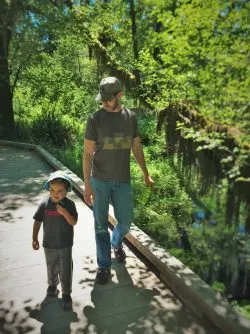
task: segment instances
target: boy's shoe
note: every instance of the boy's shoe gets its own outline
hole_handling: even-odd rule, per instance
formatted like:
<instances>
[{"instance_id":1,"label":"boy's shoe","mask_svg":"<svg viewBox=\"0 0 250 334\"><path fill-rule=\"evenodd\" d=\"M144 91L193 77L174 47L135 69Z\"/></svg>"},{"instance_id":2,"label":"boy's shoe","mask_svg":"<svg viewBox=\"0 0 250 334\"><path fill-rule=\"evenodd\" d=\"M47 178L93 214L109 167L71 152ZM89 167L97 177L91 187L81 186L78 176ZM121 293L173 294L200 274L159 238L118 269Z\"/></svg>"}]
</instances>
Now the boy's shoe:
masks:
<instances>
[{"instance_id":1,"label":"boy's shoe","mask_svg":"<svg viewBox=\"0 0 250 334\"><path fill-rule=\"evenodd\" d=\"M72 299L70 295L71 294L62 294L62 305L64 310L67 310L72 309Z\"/></svg>"},{"instance_id":2,"label":"boy's shoe","mask_svg":"<svg viewBox=\"0 0 250 334\"><path fill-rule=\"evenodd\" d=\"M110 269L108 268L98 268L96 276L96 279L95 279L97 283L102 284L106 284L108 281L110 274Z\"/></svg>"},{"instance_id":3,"label":"boy's shoe","mask_svg":"<svg viewBox=\"0 0 250 334\"><path fill-rule=\"evenodd\" d=\"M47 297L56 297L58 295L59 291L56 286L48 286L47 291Z\"/></svg>"},{"instance_id":4,"label":"boy's shoe","mask_svg":"<svg viewBox=\"0 0 250 334\"><path fill-rule=\"evenodd\" d=\"M122 246L118 247L120 248L114 248L114 252L116 260L119 262L124 262L126 258L126 254Z\"/></svg>"}]
</instances>

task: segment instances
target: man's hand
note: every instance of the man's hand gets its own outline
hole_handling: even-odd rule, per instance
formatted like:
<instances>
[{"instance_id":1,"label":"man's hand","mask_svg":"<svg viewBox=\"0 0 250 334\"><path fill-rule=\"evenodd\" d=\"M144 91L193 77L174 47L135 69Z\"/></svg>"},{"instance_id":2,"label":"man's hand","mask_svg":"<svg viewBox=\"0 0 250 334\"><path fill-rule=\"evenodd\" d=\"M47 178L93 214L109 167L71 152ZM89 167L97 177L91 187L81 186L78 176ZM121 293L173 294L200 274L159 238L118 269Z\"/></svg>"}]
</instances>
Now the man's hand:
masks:
<instances>
[{"instance_id":1,"label":"man's hand","mask_svg":"<svg viewBox=\"0 0 250 334\"><path fill-rule=\"evenodd\" d=\"M93 204L93 193L90 182L93 159L95 151L95 141L87 140L89 139L84 139L84 151L83 166L84 184L85 182L84 198L85 202L90 206L94 205Z\"/></svg>"},{"instance_id":2,"label":"man's hand","mask_svg":"<svg viewBox=\"0 0 250 334\"><path fill-rule=\"evenodd\" d=\"M145 175L144 177L144 181L146 185L150 187L152 190L154 187L154 182L150 175Z\"/></svg>"},{"instance_id":3,"label":"man's hand","mask_svg":"<svg viewBox=\"0 0 250 334\"><path fill-rule=\"evenodd\" d=\"M90 206L94 205L93 204L94 199L94 195L92 189L90 185L86 185L85 183L84 199L86 203Z\"/></svg>"},{"instance_id":4,"label":"man's hand","mask_svg":"<svg viewBox=\"0 0 250 334\"><path fill-rule=\"evenodd\" d=\"M37 240L33 240L32 243L32 247L34 250L38 250L40 248L39 241Z\"/></svg>"}]
</instances>

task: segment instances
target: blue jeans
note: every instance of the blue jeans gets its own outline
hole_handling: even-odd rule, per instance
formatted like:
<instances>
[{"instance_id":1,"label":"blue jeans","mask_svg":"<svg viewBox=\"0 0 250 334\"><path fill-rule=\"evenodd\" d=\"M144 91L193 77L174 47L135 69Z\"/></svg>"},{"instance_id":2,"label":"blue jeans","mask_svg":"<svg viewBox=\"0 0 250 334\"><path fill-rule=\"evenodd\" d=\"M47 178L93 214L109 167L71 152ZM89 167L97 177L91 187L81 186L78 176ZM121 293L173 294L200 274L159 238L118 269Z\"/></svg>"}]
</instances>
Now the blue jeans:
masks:
<instances>
[{"instance_id":1,"label":"blue jeans","mask_svg":"<svg viewBox=\"0 0 250 334\"><path fill-rule=\"evenodd\" d=\"M115 248L120 246L125 236L129 231L133 218L133 208L132 191L130 182L101 181L91 177L91 184L95 197L93 205L93 210L95 225L95 235L96 241L97 263L100 268L110 268L111 264L111 245ZM112 233L111 241L108 229L108 213L110 200L113 205L115 217L117 221L117 224Z\"/></svg>"}]
</instances>

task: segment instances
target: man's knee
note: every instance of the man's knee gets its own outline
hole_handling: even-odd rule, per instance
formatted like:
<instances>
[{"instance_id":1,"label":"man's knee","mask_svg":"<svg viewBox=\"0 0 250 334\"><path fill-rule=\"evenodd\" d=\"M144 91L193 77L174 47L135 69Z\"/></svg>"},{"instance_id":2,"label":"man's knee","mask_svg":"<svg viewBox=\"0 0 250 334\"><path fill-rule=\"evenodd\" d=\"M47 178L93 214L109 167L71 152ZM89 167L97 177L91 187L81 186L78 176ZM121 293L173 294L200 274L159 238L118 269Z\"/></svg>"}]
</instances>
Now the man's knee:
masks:
<instances>
[{"instance_id":1,"label":"man's knee","mask_svg":"<svg viewBox=\"0 0 250 334\"><path fill-rule=\"evenodd\" d=\"M121 222L119 225L120 230L123 234L127 234L129 232L131 225L132 222L131 221L127 221L125 222Z\"/></svg>"},{"instance_id":2,"label":"man's knee","mask_svg":"<svg viewBox=\"0 0 250 334\"><path fill-rule=\"evenodd\" d=\"M96 238L100 240L109 239L110 237L108 230L101 228L95 230Z\"/></svg>"}]
</instances>

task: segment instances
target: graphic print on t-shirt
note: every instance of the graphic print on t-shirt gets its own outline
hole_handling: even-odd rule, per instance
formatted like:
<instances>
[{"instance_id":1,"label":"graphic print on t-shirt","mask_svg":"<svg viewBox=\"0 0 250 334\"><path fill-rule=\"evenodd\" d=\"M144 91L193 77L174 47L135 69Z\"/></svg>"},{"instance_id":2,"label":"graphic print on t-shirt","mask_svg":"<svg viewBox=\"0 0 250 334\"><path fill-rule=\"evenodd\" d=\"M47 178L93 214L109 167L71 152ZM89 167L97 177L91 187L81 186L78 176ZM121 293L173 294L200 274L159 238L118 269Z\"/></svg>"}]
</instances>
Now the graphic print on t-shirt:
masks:
<instances>
[{"instance_id":1,"label":"graphic print on t-shirt","mask_svg":"<svg viewBox=\"0 0 250 334\"><path fill-rule=\"evenodd\" d=\"M45 216L60 216L60 213L56 210L51 210L45 209Z\"/></svg>"},{"instance_id":2,"label":"graphic print on t-shirt","mask_svg":"<svg viewBox=\"0 0 250 334\"><path fill-rule=\"evenodd\" d=\"M128 151L131 147L131 137L116 136L114 137L104 137L103 139L104 143L103 148L105 150L126 149L128 149Z\"/></svg>"}]
</instances>

